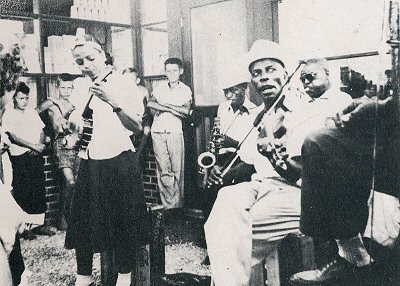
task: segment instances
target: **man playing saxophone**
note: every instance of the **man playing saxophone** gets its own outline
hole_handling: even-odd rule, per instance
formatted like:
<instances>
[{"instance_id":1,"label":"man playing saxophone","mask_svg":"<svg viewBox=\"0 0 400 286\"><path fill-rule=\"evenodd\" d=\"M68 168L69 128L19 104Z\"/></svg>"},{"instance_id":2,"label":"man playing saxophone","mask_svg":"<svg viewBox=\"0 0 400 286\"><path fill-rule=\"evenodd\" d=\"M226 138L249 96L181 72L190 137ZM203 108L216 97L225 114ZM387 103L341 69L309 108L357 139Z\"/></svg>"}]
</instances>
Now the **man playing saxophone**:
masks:
<instances>
[{"instance_id":1,"label":"man playing saxophone","mask_svg":"<svg viewBox=\"0 0 400 286\"><path fill-rule=\"evenodd\" d=\"M215 148L216 162L211 171L207 181L207 188L205 191L205 199L203 211L206 220L208 218L217 195L219 189L223 186L250 180L251 174L255 172L254 167L239 160L234 165L225 176L223 181L220 180L220 171L222 167L231 157L238 147L241 141L245 138L246 134L251 127L255 118L255 114L256 105L249 100L249 91L248 86L250 79L249 75L245 68L237 61L232 61L230 67L230 72L221 74L220 81L220 85L227 100L221 103L218 108L216 121L219 122L213 129L214 133L218 129L218 134L213 134Z\"/></svg>"}]
</instances>

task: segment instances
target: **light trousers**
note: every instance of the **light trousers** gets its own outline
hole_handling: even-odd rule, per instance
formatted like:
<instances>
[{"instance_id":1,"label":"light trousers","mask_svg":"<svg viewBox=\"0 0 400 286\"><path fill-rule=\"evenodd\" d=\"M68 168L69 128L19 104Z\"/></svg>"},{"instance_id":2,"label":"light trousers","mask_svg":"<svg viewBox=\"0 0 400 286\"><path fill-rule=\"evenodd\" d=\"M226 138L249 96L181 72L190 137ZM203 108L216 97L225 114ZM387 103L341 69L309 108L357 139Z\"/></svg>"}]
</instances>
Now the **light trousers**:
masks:
<instances>
[{"instance_id":1,"label":"light trousers","mask_svg":"<svg viewBox=\"0 0 400 286\"><path fill-rule=\"evenodd\" d=\"M184 194L184 139L182 133L162 133L152 132L153 148L156 160L158 185L160 192L161 201L166 209L179 208L183 206Z\"/></svg>"},{"instance_id":2,"label":"light trousers","mask_svg":"<svg viewBox=\"0 0 400 286\"><path fill-rule=\"evenodd\" d=\"M205 232L208 252L210 259L212 276L216 286L248 286L250 280L251 268L261 262L287 234L299 232L300 207L300 189L287 183L281 178L270 178L259 181L246 182L222 188L219 193L209 218L205 225Z\"/></svg>"}]
</instances>

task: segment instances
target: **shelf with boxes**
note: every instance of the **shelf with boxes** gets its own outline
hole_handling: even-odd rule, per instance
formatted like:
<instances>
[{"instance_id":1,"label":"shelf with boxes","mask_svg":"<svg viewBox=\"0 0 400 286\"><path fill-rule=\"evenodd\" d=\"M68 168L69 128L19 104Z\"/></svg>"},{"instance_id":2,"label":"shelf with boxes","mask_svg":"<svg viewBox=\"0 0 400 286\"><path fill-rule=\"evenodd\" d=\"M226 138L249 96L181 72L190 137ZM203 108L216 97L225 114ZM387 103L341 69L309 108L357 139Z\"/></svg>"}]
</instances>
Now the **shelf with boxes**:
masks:
<instances>
[{"instance_id":1,"label":"shelf with boxes","mask_svg":"<svg viewBox=\"0 0 400 286\"><path fill-rule=\"evenodd\" d=\"M37 103L51 96L57 76L62 73L69 73L76 76L82 76L80 70L74 63L71 52L77 29L82 28L97 39L107 53L113 56L117 65L132 66L134 61L133 56L133 29L131 23L131 1L127 0L24 0L1 0L0 5L0 22L2 26L2 32L0 36L0 41L7 47L11 42L18 43L21 49L21 55L25 61L27 71L23 73L23 79L31 83L37 94ZM118 16L106 18L98 17L87 17L72 13L72 18L70 12L83 7L92 9L96 8L108 10L110 17L118 6Z\"/></svg>"},{"instance_id":2,"label":"shelf with boxes","mask_svg":"<svg viewBox=\"0 0 400 286\"><path fill-rule=\"evenodd\" d=\"M88 25L87 24L91 25L112 26L127 27L131 27L131 25L122 23L114 22L106 21L108 22L98 20L90 19L70 18L72 17L63 16L48 14L42 14L42 21L53 22L57 22L80 23L84 25Z\"/></svg>"},{"instance_id":3,"label":"shelf with boxes","mask_svg":"<svg viewBox=\"0 0 400 286\"><path fill-rule=\"evenodd\" d=\"M23 20L34 19L38 19L39 16L40 15L29 12L21 12L9 11L1 12L0 10L0 19L15 20Z\"/></svg>"},{"instance_id":4,"label":"shelf with boxes","mask_svg":"<svg viewBox=\"0 0 400 286\"><path fill-rule=\"evenodd\" d=\"M131 9L131 0L66 0L62 1L48 0L42 0L40 10L42 14L54 15L67 17L72 19L91 20L102 22L116 23L129 25L131 21L131 17L130 13Z\"/></svg>"}]
</instances>

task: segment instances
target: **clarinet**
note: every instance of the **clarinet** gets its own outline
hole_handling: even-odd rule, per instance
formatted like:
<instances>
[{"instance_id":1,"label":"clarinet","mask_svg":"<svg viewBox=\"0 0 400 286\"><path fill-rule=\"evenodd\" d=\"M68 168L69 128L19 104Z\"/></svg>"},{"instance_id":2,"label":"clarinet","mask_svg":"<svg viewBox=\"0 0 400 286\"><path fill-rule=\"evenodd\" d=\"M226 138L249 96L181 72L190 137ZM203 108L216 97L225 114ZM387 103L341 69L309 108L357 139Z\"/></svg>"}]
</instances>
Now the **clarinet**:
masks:
<instances>
[{"instance_id":1,"label":"clarinet","mask_svg":"<svg viewBox=\"0 0 400 286\"><path fill-rule=\"evenodd\" d=\"M83 122L83 128L78 140L73 148L79 153L77 154L83 156L86 152L89 144L92 138L93 130L93 110L89 106L94 95L95 94L91 94L89 99L82 114ZM107 77L114 71L110 70L101 80L100 82L107 82Z\"/></svg>"}]
</instances>

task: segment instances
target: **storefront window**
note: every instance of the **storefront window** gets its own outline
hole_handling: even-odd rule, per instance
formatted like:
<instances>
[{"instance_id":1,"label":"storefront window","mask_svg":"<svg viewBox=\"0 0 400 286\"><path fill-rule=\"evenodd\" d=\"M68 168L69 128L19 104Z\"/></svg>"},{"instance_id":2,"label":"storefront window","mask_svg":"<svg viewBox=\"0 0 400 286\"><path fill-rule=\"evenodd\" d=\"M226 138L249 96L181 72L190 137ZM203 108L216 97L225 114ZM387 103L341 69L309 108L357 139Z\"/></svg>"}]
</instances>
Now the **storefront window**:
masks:
<instances>
[{"instance_id":1,"label":"storefront window","mask_svg":"<svg viewBox=\"0 0 400 286\"><path fill-rule=\"evenodd\" d=\"M166 0L142 0L140 4L141 6L141 27L142 41L143 61L144 75L147 76L159 75L164 73L164 68L163 63L168 57L168 43L167 20L167 4Z\"/></svg>"},{"instance_id":2,"label":"storefront window","mask_svg":"<svg viewBox=\"0 0 400 286\"><path fill-rule=\"evenodd\" d=\"M23 66L23 74L27 75L19 78L20 81L24 81L31 88L30 95L29 106L35 107L37 103L37 98L36 79L34 75L41 72L39 57L40 52L39 43L39 36L37 32L38 28L38 21L33 19L21 20L16 20L0 19L0 24L2 28L2 32L0 34L0 39L1 49L0 54L11 53L16 44L19 47L21 60L20 58L19 64ZM0 108L2 108L12 100L13 91L7 92L0 99Z\"/></svg>"},{"instance_id":3,"label":"storefront window","mask_svg":"<svg viewBox=\"0 0 400 286\"><path fill-rule=\"evenodd\" d=\"M112 46L113 62L114 67L121 70L132 66L133 59L132 35L131 28L115 27L111 27Z\"/></svg>"},{"instance_id":4,"label":"storefront window","mask_svg":"<svg viewBox=\"0 0 400 286\"><path fill-rule=\"evenodd\" d=\"M229 74L231 68L229 65L233 58L237 59L237 57L247 51L246 24L246 16L245 1L241 0L225 1L209 5L193 8L191 11L191 36L192 42L193 76L194 96L196 106L208 106L217 105L226 100L220 86L220 78L224 75Z\"/></svg>"},{"instance_id":5,"label":"storefront window","mask_svg":"<svg viewBox=\"0 0 400 286\"><path fill-rule=\"evenodd\" d=\"M352 1L342 0L333 1L323 0L304 0L294 1L282 0L279 5L279 43L298 60L319 57L330 57L330 75L332 83L346 91L345 85L349 85L345 74L351 74L350 78L358 81L358 91L351 95L355 97L362 95L362 89L372 85L381 86L388 79L384 71L390 69L390 56L384 53L379 55L371 56L382 50L382 34L382 23L384 19L384 0L356 0Z\"/></svg>"}]
</instances>

